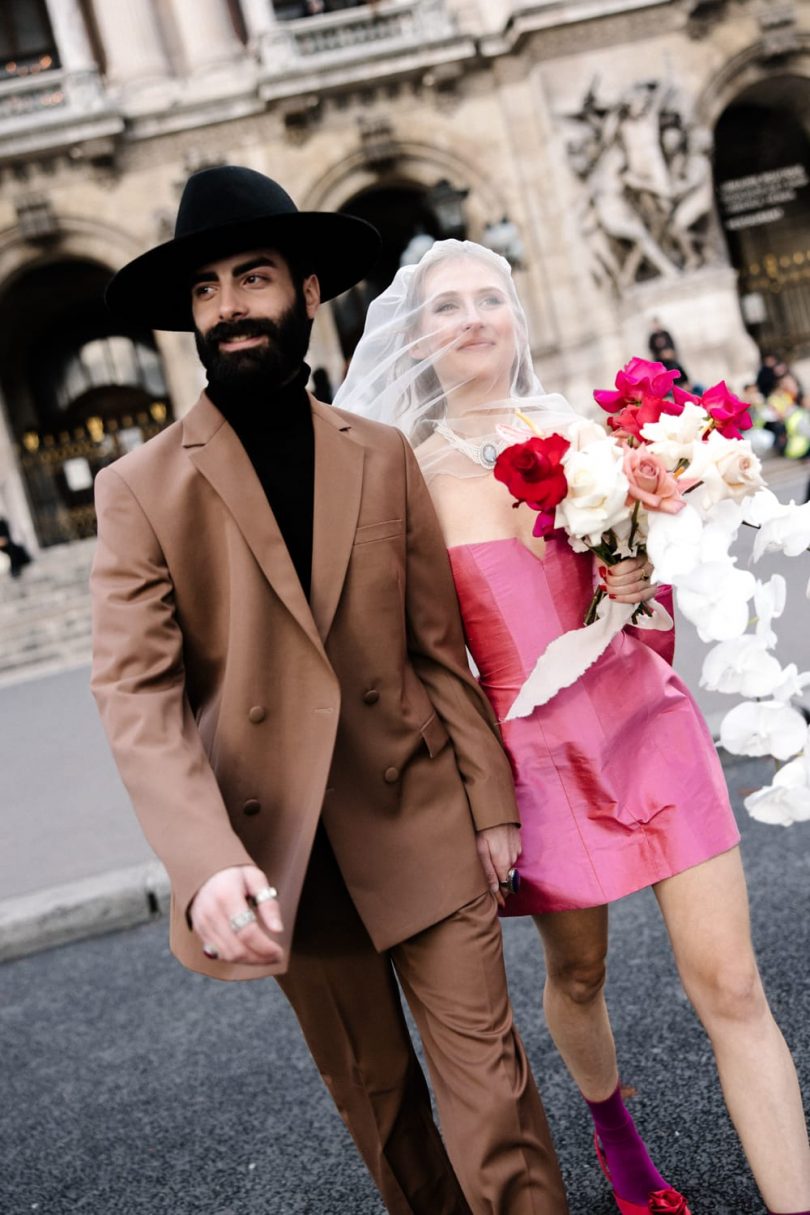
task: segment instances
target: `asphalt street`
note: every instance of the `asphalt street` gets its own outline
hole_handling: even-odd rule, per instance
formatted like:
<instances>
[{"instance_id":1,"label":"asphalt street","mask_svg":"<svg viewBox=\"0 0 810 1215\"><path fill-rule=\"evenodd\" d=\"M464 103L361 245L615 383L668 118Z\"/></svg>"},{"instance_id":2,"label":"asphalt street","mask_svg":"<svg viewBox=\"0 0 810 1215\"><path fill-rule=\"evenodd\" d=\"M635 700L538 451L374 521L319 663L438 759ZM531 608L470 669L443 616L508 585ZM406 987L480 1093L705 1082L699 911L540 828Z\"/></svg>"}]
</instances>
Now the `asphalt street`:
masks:
<instances>
[{"instance_id":1,"label":"asphalt street","mask_svg":"<svg viewBox=\"0 0 810 1215\"><path fill-rule=\"evenodd\" d=\"M294 1021L273 981L224 985L185 972L169 955L162 921L21 959L0 967L0 1035L2 1046L0 1211L5 1215L135 1215L377 1215L382 1208L304 1048ZM665 1175L688 1194L694 1215L759 1215L762 1209L723 1107L707 1042L680 990L653 897L646 891L614 905L609 993L623 1065L623 1080L638 1090L630 1105ZM810 827L770 828L755 823L739 813L751 891L754 935L773 1006L796 1056L805 1090L810 1080L810 983L807 972L807 943ZM585 1111L550 1042L539 1011L543 969L531 924L512 921L504 930L515 1010L547 1105L569 1192L572 1215L616 1215L593 1157ZM764 761L747 761L728 770L735 799L765 778Z\"/></svg>"}]
</instances>

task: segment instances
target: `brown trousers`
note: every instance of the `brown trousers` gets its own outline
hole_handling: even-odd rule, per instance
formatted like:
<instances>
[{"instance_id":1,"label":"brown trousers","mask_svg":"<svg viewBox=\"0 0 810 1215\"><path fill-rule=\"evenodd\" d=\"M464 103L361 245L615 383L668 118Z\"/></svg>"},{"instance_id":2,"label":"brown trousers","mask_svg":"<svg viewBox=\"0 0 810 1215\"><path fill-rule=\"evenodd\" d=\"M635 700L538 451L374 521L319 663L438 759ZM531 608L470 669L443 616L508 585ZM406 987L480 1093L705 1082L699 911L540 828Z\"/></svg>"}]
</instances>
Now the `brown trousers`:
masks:
<instances>
[{"instance_id":1,"label":"brown trousers","mask_svg":"<svg viewBox=\"0 0 810 1215\"><path fill-rule=\"evenodd\" d=\"M278 979L298 1018L311 1053L391 1215L566 1215L568 1208L544 1112L509 1006L495 902L489 893L384 955L375 950L351 901L325 836L320 831L303 890L289 972ZM436 1097L446 1150L433 1119L427 1087L407 1030L394 973L398 978L421 1036Z\"/></svg>"}]
</instances>

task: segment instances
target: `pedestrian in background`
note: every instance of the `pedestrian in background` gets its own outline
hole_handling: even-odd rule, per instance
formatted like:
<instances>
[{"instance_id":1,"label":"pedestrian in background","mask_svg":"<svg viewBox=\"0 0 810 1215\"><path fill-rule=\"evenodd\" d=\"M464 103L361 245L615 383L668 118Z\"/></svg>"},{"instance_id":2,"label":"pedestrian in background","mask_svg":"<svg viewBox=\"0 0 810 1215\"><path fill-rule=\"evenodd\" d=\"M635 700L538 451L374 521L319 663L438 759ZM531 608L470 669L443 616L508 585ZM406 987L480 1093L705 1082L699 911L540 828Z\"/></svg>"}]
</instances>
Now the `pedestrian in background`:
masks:
<instances>
[{"instance_id":1,"label":"pedestrian in background","mask_svg":"<svg viewBox=\"0 0 810 1215\"><path fill-rule=\"evenodd\" d=\"M10 576L15 579L19 577L24 569L31 563L32 559L26 548L22 545L16 543L12 539L8 522L5 518L0 518L0 552L8 558Z\"/></svg>"}]
</instances>

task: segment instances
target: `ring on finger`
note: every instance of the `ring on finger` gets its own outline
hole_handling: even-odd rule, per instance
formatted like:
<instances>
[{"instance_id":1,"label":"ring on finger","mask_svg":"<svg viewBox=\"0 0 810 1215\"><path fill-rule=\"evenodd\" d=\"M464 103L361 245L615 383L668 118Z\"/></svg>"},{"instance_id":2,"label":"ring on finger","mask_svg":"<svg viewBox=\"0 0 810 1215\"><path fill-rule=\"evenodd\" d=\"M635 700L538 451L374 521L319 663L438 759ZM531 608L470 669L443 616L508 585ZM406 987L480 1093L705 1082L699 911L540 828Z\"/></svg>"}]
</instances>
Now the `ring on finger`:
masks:
<instances>
[{"instance_id":1,"label":"ring on finger","mask_svg":"<svg viewBox=\"0 0 810 1215\"><path fill-rule=\"evenodd\" d=\"M506 877L503 881L499 881L499 887L506 894L514 894L518 892L520 885L520 872L513 867L508 870Z\"/></svg>"},{"instance_id":2,"label":"ring on finger","mask_svg":"<svg viewBox=\"0 0 810 1215\"><path fill-rule=\"evenodd\" d=\"M278 892L275 887L268 885L259 890L251 899L253 906L258 906L268 901L275 900L278 898Z\"/></svg>"},{"instance_id":3,"label":"ring on finger","mask_svg":"<svg viewBox=\"0 0 810 1215\"><path fill-rule=\"evenodd\" d=\"M229 923L233 932L238 934L242 929L251 923L256 921L256 915L250 908L246 908L231 917Z\"/></svg>"}]
</instances>

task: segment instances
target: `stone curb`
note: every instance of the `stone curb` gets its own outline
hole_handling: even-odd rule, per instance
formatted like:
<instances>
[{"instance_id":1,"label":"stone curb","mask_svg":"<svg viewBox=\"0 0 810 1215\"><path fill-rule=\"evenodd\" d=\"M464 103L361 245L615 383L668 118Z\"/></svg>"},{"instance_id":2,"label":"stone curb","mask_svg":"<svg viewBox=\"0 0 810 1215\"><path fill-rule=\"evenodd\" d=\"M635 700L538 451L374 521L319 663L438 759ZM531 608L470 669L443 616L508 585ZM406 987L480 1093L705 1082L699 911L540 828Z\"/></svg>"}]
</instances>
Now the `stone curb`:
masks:
<instances>
[{"instance_id":1,"label":"stone curb","mask_svg":"<svg viewBox=\"0 0 810 1215\"><path fill-rule=\"evenodd\" d=\"M169 904L169 880L163 867L157 860L140 864L15 898L0 901L0 961L6 961L89 937L131 927L166 914Z\"/></svg>"}]
</instances>

